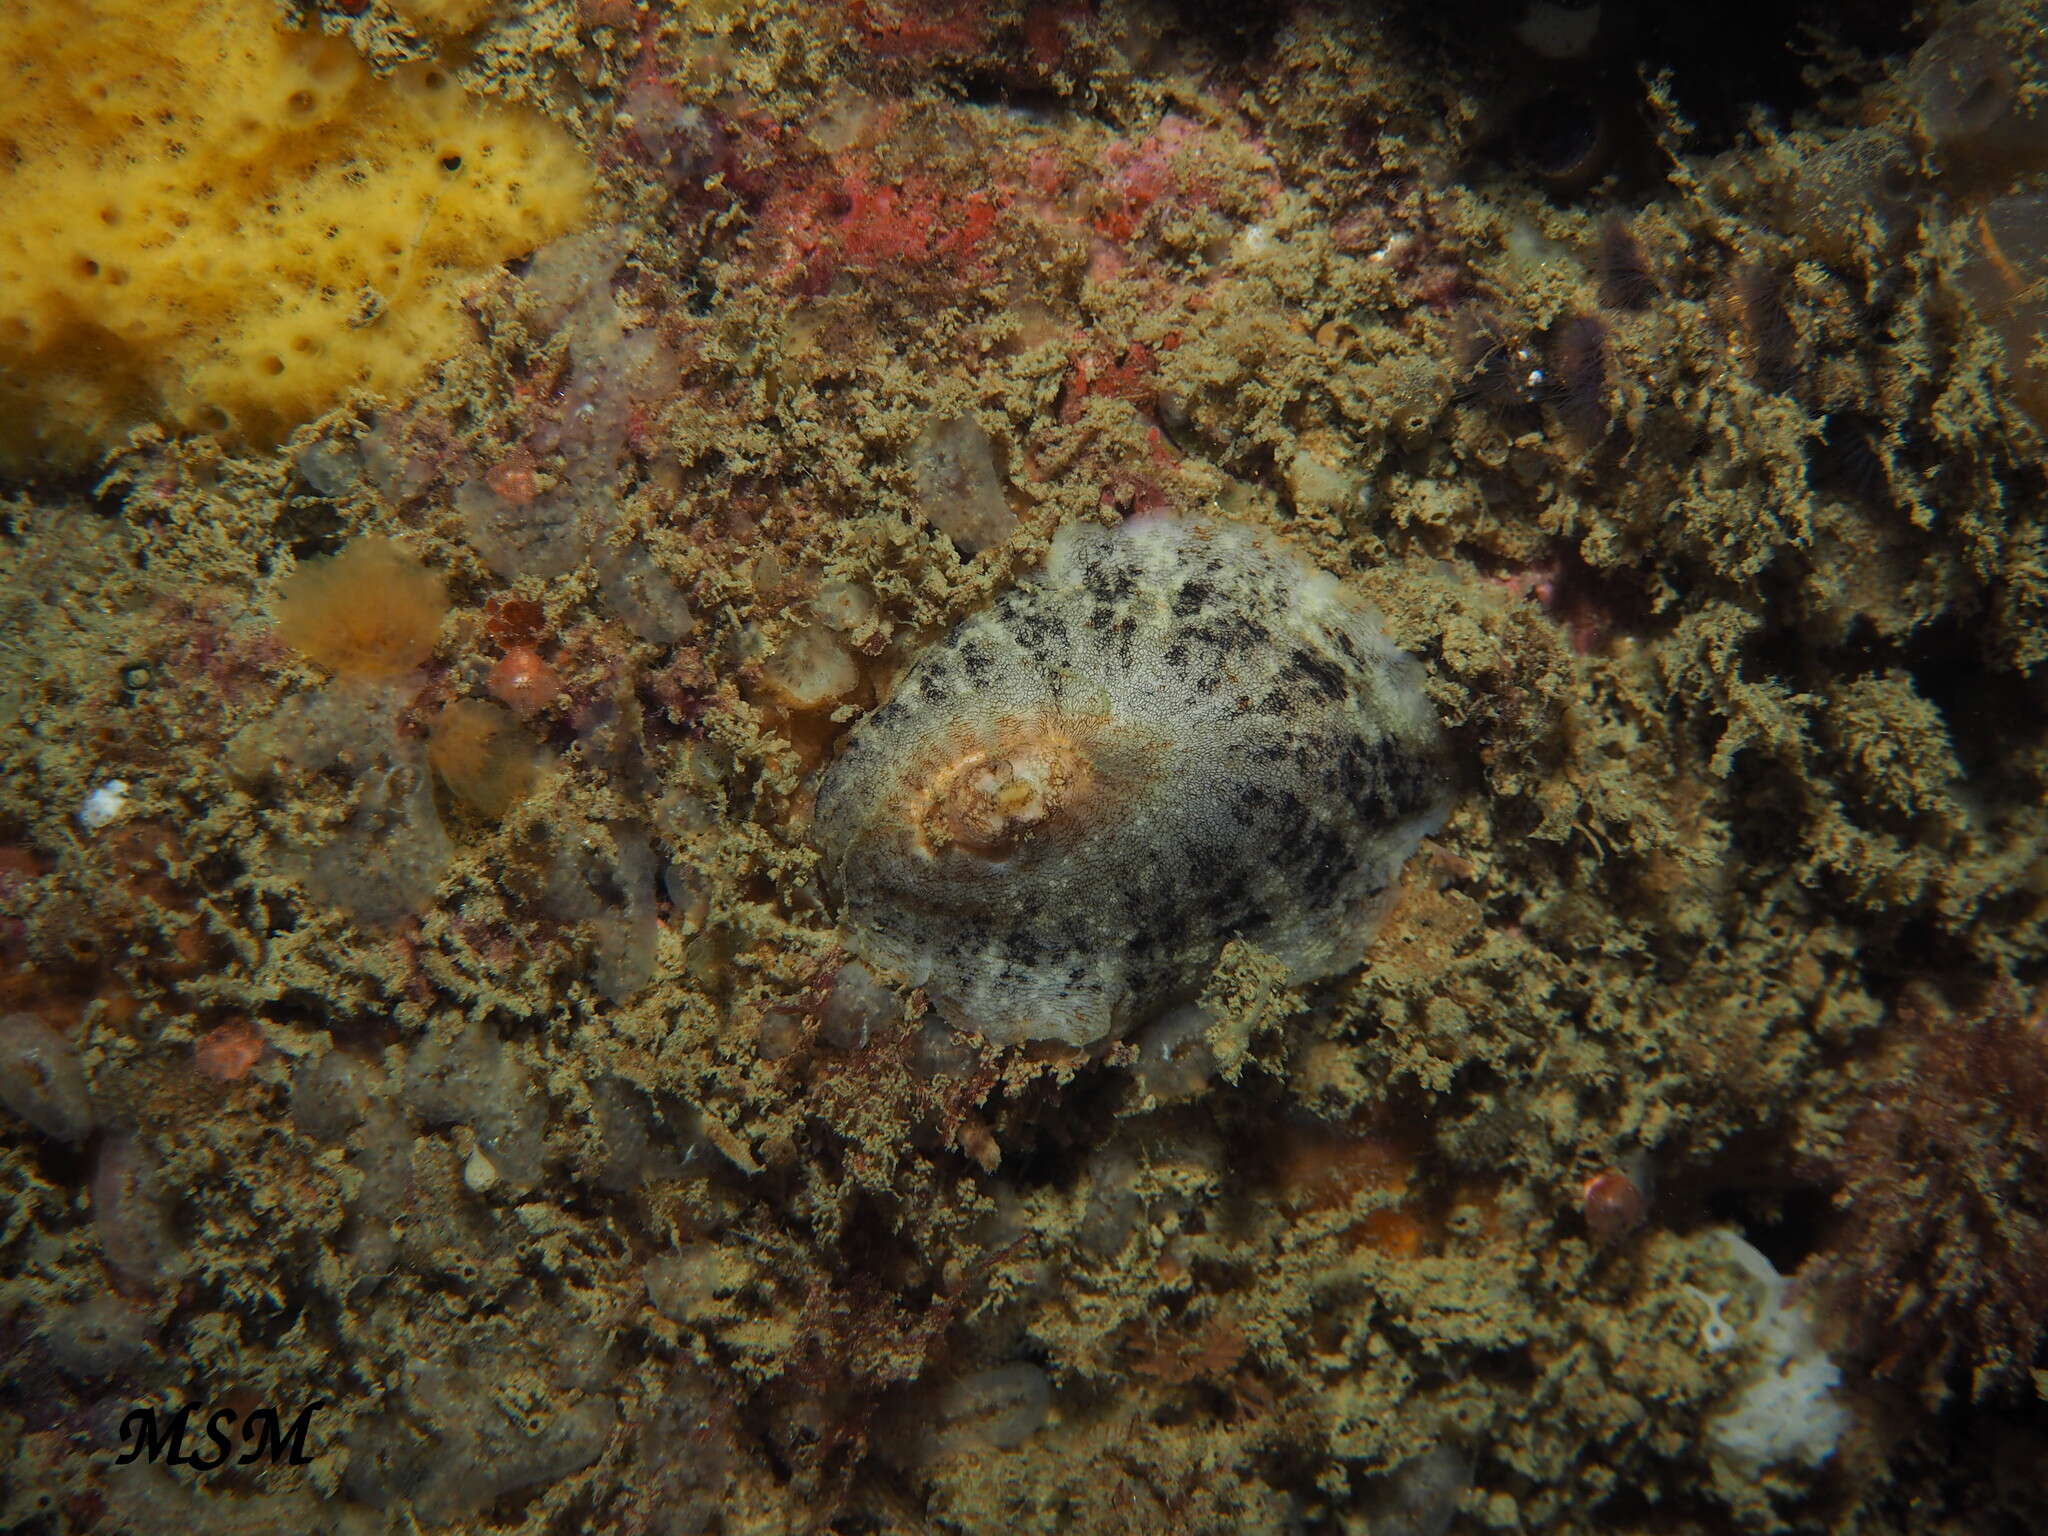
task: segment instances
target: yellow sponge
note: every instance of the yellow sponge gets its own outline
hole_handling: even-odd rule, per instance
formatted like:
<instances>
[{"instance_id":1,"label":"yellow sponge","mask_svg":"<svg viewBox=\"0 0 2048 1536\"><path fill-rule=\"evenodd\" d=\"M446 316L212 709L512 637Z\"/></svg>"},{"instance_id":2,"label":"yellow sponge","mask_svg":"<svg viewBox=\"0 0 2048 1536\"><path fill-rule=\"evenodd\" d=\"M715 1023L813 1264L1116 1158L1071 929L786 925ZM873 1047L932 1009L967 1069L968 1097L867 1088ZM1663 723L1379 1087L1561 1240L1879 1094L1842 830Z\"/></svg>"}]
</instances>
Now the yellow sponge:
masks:
<instances>
[{"instance_id":1,"label":"yellow sponge","mask_svg":"<svg viewBox=\"0 0 2048 1536\"><path fill-rule=\"evenodd\" d=\"M464 335L456 300L465 277L532 248L581 220L592 180L585 156L559 127L522 109L476 101L436 65L413 65L380 79L343 40L281 29L269 0L11 0L0 40L0 466L85 464L151 422L258 444L272 442L355 387L400 391Z\"/></svg>"},{"instance_id":2,"label":"yellow sponge","mask_svg":"<svg viewBox=\"0 0 2048 1536\"><path fill-rule=\"evenodd\" d=\"M475 28L492 8L493 0L393 0L394 7L400 15L423 31L442 37L462 35Z\"/></svg>"}]
</instances>

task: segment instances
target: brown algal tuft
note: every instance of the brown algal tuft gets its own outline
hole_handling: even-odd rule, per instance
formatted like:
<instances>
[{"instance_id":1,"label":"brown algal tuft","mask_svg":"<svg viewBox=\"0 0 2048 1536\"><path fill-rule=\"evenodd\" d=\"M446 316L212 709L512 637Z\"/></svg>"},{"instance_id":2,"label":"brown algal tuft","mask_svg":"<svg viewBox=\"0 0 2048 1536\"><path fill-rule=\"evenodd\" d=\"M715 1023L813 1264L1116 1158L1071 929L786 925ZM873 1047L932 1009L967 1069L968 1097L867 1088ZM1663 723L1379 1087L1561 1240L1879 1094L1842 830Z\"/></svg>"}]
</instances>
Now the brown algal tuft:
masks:
<instances>
[{"instance_id":1,"label":"brown algal tuft","mask_svg":"<svg viewBox=\"0 0 2048 1536\"><path fill-rule=\"evenodd\" d=\"M2024 1392L2048 1340L2048 1021L2004 986L1974 1012L1954 1012L1925 988L1908 991L1896 1013L1911 1042L1850 1126L1837 1165L1845 1180L1836 1198L1846 1217L1830 1246L1827 1269L1852 1326L1850 1343L1876 1376L1911 1380L1931 1406L1961 1386L1973 1400Z\"/></svg>"}]
</instances>

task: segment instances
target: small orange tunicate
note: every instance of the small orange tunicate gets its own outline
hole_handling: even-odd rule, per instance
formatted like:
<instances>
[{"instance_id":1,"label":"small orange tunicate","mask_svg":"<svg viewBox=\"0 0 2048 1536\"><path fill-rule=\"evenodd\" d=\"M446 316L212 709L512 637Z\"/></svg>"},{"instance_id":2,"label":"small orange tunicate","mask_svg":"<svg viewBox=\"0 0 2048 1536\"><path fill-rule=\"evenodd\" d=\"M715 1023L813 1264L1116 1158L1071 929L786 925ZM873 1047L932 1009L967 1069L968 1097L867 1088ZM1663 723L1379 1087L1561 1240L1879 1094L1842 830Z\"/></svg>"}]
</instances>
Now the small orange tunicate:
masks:
<instances>
[{"instance_id":1,"label":"small orange tunicate","mask_svg":"<svg viewBox=\"0 0 2048 1536\"><path fill-rule=\"evenodd\" d=\"M285 641L314 662L340 675L366 678L398 676L421 667L431 654L448 604L444 581L405 549L382 537L358 538L331 558L306 561L280 585L276 605L278 631Z\"/></svg>"},{"instance_id":2,"label":"small orange tunicate","mask_svg":"<svg viewBox=\"0 0 2048 1536\"><path fill-rule=\"evenodd\" d=\"M1617 1169L1607 1169L1588 1179L1582 1189L1582 1211L1588 1230L1598 1242L1610 1242L1626 1235L1644 1222L1648 1214L1648 1201L1641 1187L1627 1174Z\"/></svg>"},{"instance_id":3,"label":"small orange tunicate","mask_svg":"<svg viewBox=\"0 0 2048 1536\"><path fill-rule=\"evenodd\" d=\"M553 668L531 647L513 646L493 668L488 679L487 687L492 696L522 717L532 717L560 695L560 682Z\"/></svg>"},{"instance_id":4,"label":"small orange tunicate","mask_svg":"<svg viewBox=\"0 0 2048 1536\"><path fill-rule=\"evenodd\" d=\"M1141 1091L1164 1104L1196 1096L1206 1090L1216 1067L1215 1054L1207 1035L1217 1021L1215 1013L1191 1003L1174 1009L1142 1029L1135 1040L1139 1057L1133 1065L1133 1074Z\"/></svg>"},{"instance_id":5,"label":"small orange tunicate","mask_svg":"<svg viewBox=\"0 0 2048 1536\"><path fill-rule=\"evenodd\" d=\"M982 1456L1021 1445L1041 1429L1049 1417L1053 1396L1050 1379L1042 1368L1025 1360L974 1372L942 1384L919 1407L917 1418L896 1453L910 1465L927 1465L955 1457Z\"/></svg>"},{"instance_id":6,"label":"small orange tunicate","mask_svg":"<svg viewBox=\"0 0 2048 1536\"><path fill-rule=\"evenodd\" d=\"M538 488L530 455L516 449L514 454L486 471L484 478L489 488L504 501L523 506L534 499Z\"/></svg>"},{"instance_id":7,"label":"small orange tunicate","mask_svg":"<svg viewBox=\"0 0 2048 1536\"><path fill-rule=\"evenodd\" d=\"M1903 75L1908 98L1917 111L1924 134L1954 167L1959 162L1971 169L1998 174L2040 166L2046 149L2038 101L2031 98L2008 43L1962 17L1937 30L1909 61Z\"/></svg>"},{"instance_id":8,"label":"small orange tunicate","mask_svg":"<svg viewBox=\"0 0 2048 1536\"><path fill-rule=\"evenodd\" d=\"M1359 1245L1394 1258L1412 1260L1422 1257L1427 1249L1429 1234L1421 1220L1407 1210L1380 1208L1366 1213L1350 1230Z\"/></svg>"},{"instance_id":9,"label":"small orange tunicate","mask_svg":"<svg viewBox=\"0 0 2048 1536\"><path fill-rule=\"evenodd\" d=\"M236 1022L217 1027L200 1038L194 1045L194 1061L197 1072L219 1082L232 1082L245 1077L265 1053L265 1042L261 1030L249 1022Z\"/></svg>"},{"instance_id":10,"label":"small orange tunicate","mask_svg":"<svg viewBox=\"0 0 2048 1536\"><path fill-rule=\"evenodd\" d=\"M995 439L972 418L956 417L930 424L912 451L912 466L923 514L964 553L971 554L1005 541L1016 529L1017 517L1008 504Z\"/></svg>"},{"instance_id":11,"label":"small orange tunicate","mask_svg":"<svg viewBox=\"0 0 2048 1536\"><path fill-rule=\"evenodd\" d=\"M130 1133L116 1131L101 1141L90 1188L93 1225L109 1268L130 1285L147 1290L167 1274L177 1259L176 1244L171 1232L162 1183L155 1161Z\"/></svg>"},{"instance_id":12,"label":"small orange tunicate","mask_svg":"<svg viewBox=\"0 0 2048 1536\"><path fill-rule=\"evenodd\" d=\"M793 1011L785 1008L769 1009L757 1023L756 1050L761 1059L768 1061L782 1060L795 1053L802 1044L803 1031L800 1017Z\"/></svg>"},{"instance_id":13,"label":"small orange tunicate","mask_svg":"<svg viewBox=\"0 0 2048 1536\"><path fill-rule=\"evenodd\" d=\"M428 760L453 795L475 811L491 819L501 817L537 786L548 762L543 748L530 738L510 713L497 705L474 700L450 701L437 717L428 737Z\"/></svg>"}]
</instances>

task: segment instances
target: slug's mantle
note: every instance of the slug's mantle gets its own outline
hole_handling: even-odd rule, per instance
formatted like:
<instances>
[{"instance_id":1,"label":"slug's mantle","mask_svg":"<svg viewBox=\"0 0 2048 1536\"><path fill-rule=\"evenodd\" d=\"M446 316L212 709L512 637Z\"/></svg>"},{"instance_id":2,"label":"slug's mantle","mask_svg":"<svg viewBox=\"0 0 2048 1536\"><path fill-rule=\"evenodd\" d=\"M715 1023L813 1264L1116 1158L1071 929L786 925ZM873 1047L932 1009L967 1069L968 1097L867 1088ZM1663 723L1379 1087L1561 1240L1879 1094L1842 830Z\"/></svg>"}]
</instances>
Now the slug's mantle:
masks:
<instances>
[{"instance_id":1,"label":"slug's mantle","mask_svg":"<svg viewBox=\"0 0 2048 1536\"><path fill-rule=\"evenodd\" d=\"M1401 862L1442 821L1450 799L1445 750L1418 662L1391 644L1366 603L1269 534L1227 522L1146 518L1115 529L1070 525L1055 538L1045 568L925 650L903 674L889 702L856 725L820 783L814 832L848 947L870 965L923 988L951 1022L1000 1042L1048 1038L1086 1045L1202 983L1226 941L1240 936L1275 954L1296 982L1336 974L1358 963Z\"/></svg>"}]
</instances>

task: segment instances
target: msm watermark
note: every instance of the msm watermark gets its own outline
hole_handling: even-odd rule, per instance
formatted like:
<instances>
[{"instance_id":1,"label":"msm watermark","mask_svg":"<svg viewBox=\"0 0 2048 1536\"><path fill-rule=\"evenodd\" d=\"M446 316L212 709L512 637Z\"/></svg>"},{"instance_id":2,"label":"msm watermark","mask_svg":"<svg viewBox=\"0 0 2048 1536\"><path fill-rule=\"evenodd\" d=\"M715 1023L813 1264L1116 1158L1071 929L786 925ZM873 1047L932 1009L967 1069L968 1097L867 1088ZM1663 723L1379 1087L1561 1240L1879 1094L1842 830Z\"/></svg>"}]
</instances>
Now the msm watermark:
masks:
<instances>
[{"instance_id":1,"label":"msm watermark","mask_svg":"<svg viewBox=\"0 0 2048 1536\"><path fill-rule=\"evenodd\" d=\"M329 1405L323 1400L302 1407L287 1429L277 1408L259 1407L242 1416L232 1407L218 1407L207 1413L203 1404L189 1403L175 1409L144 1406L128 1411L120 1424L120 1437L125 1448L115 1459L123 1466L139 1459L207 1471L225 1465L236 1450L234 1431L239 1418L239 1439L243 1450L235 1464L245 1466L266 1460L273 1465L306 1466L312 1459L305 1449L313 1415Z\"/></svg>"}]
</instances>

